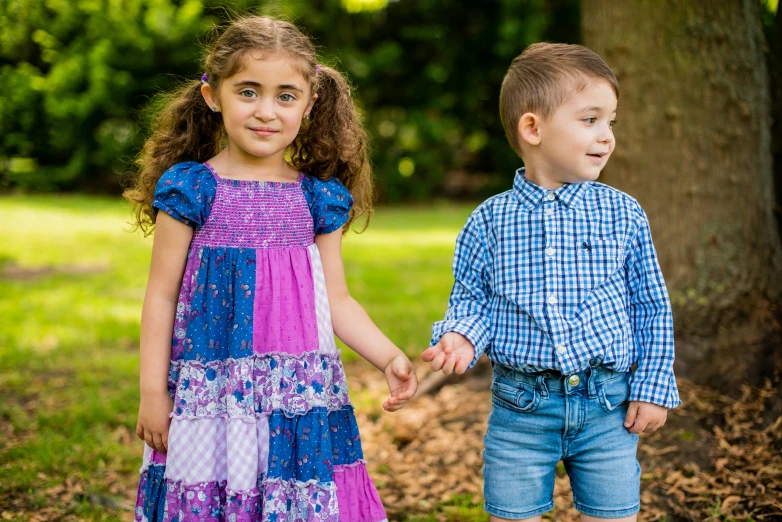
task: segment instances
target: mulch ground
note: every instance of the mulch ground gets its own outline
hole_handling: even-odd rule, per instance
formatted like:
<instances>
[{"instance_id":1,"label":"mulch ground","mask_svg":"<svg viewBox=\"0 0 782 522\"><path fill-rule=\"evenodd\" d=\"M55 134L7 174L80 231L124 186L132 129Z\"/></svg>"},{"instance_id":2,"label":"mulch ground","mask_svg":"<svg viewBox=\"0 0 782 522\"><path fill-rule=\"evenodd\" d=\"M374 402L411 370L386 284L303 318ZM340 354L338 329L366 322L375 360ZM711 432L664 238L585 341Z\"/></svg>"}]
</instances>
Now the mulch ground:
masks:
<instances>
[{"instance_id":1,"label":"mulch ground","mask_svg":"<svg viewBox=\"0 0 782 522\"><path fill-rule=\"evenodd\" d=\"M679 385L683 405L670 412L666 425L657 433L642 435L638 456L642 469L642 509L639 520L697 521L710 520L782 520L782 413L775 388L770 383L762 388L743 387L740 397L730 398L680 378ZM457 495L473 497L473 503L481 504L481 452L490 406L489 377L485 376L442 387L436 394L420 396L394 415L385 414L376 419L358 413L365 451L390 519L403 521L406 515L431 513L435 506ZM568 478L561 468L556 479L554 520L578 521L578 515L572 503ZM350 375L352 387L372 387L380 396L385 391L376 374L352 371ZM438 518L446 520L448 507L438 508ZM419 376L426 373L425 368L419 368Z\"/></svg>"},{"instance_id":2,"label":"mulch ground","mask_svg":"<svg viewBox=\"0 0 782 522\"><path fill-rule=\"evenodd\" d=\"M769 384L762 388L743 388L739 397L728 397L680 378L679 384L683 405L670 412L666 426L656 433L642 436L638 454L642 467L642 510L639 520L696 521L782 520L782 405L775 387ZM357 416L370 469L391 520L402 521L410 516L432 514L439 520L460 520L454 513L460 508L445 505L457 495L462 503L482 504L481 448L490 408L489 375L485 372L418 397L396 414L379 413L379 407L387 392L380 374L365 363L353 363L347 367L352 397L359 400ZM25 494L0 500L0 520L63 521L77 520L72 503L86 501L118 514L124 520L131 520L137 477L104 468L97 471L91 480L110 484L110 497L91 495L92 483L69 480L46 491L47 505L33 507ZM563 522L579 520L571 500L569 481L563 470L558 471L555 489L555 510L547 518ZM7 449L36 434L12 433L6 425L1 431ZM128 445L140 443L123 426L112 435ZM418 372L424 379L428 370L421 364Z\"/></svg>"}]
</instances>

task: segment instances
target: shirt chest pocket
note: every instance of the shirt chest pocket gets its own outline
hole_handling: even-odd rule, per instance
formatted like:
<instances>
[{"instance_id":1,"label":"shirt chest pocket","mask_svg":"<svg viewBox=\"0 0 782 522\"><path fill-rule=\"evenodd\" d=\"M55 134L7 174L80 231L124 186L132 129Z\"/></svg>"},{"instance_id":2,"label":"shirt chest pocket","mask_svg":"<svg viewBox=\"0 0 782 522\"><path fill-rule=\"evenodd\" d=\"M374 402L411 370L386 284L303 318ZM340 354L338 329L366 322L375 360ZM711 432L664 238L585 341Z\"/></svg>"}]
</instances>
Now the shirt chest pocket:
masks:
<instances>
[{"instance_id":1,"label":"shirt chest pocket","mask_svg":"<svg viewBox=\"0 0 782 522\"><path fill-rule=\"evenodd\" d=\"M576 242L576 261L577 283L579 288L591 290L597 288L607 281L621 266L622 262L623 244L617 240L607 240L581 239Z\"/></svg>"}]
</instances>

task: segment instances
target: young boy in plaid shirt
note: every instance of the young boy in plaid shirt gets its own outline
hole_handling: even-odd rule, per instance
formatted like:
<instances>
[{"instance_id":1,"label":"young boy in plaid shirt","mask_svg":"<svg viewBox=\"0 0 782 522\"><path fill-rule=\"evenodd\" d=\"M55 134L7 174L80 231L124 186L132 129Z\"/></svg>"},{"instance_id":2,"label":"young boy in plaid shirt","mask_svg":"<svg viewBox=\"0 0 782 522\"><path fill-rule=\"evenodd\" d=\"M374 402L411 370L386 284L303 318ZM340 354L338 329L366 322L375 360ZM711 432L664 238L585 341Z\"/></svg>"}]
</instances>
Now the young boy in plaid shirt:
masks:
<instances>
[{"instance_id":1,"label":"young boy in plaid shirt","mask_svg":"<svg viewBox=\"0 0 782 522\"><path fill-rule=\"evenodd\" d=\"M512 62L501 88L500 112L508 141L526 165L516 172L513 189L487 200L473 212L457 239L453 268L455 281L445 319L434 324L431 345L422 355L434 371L464 373L485 352L493 363L492 403L484 449L485 508L493 520L541 520L541 515L552 509L556 464L563 461L571 481L575 505L584 521L607 519L635 521L640 505L640 467L636 458L638 433L655 431L665 423L667 411L680 403L673 371L674 349L670 302L653 245L646 214L634 198L596 181L616 145L613 128L619 92L616 76L599 56L583 46L541 43L530 46Z\"/></svg>"}]
</instances>

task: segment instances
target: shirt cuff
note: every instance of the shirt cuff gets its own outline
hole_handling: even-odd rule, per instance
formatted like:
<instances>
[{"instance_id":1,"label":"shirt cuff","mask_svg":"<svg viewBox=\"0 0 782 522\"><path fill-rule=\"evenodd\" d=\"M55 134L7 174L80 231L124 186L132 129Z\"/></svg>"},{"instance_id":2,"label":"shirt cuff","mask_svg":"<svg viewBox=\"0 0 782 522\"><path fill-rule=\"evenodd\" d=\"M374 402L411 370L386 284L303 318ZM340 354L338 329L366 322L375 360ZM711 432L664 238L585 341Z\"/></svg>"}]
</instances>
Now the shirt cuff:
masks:
<instances>
[{"instance_id":1,"label":"shirt cuff","mask_svg":"<svg viewBox=\"0 0 782 522\"><path fill-rule=\"evenodd\" d=\"M655 404L670 409L674 408L681 404L677 387L674 376L670 375L667 379L663 376L658 377L637 375L637 371L631 378L630 385L631 391L629 400Z\"/></svg>"},{"instance_id":2,"label":"shirt cuff","mask_svg":"<svg viewBox=\"0 0 782 522\"><path fill-rule=\"evenodd\" d=\"M472 343L475 350L475 355L467 369L471 369L477 362L480 357L486 350L489 344L489 328L481 317L474 316L461 319L445 320L434 323L433 328L433 335L430 344L433 347L445 333L454 332L463 335Z\"/></svg>"}]
</instances>

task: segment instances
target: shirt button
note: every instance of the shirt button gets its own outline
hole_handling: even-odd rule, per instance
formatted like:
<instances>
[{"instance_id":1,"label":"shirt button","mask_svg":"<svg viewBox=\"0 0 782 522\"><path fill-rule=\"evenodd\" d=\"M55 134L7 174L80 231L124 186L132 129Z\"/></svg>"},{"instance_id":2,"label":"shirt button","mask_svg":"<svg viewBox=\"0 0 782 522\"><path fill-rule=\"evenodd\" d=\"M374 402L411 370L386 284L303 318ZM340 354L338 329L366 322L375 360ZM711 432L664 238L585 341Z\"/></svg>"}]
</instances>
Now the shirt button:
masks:
<instances>
[{"instance_id":1,"label":"shirt button","mask_svg":"<svg viewBox=\"0 0 782 522\"><path fill-rule=\"evenodd\" d=\"M550 247L546 249L545 252L548 256L553 256L555 252L555 250L551 247Z\"/></svg>"},{"instance_id":2,"label":"shirt button","mask_svg":"<svg viewBox=\"0 0 782 522\"><path fill-rule=\"evenodd\" d=\"M553 305L557 304L558 301L556 296L555 295L551 295L550 297L549 295L548 302L549 304Z\"/></svg>"},{"instance_id":3,"label":"shirt button","mask_svg":"<svg viewBox=\"0 0 782 522\"><path fill-rule=\"evenodd\" d=\"M554 213L554 209L552 208L546 208L544 211L545 214L548 215L552 215Z\"/></svg>"},{"instance_id":4,"label":"shirt button","mask_svg":"<svg viewBox=\"0 0 782 522\"><path fill-rule=\"evenodd\" d=\"M548 193L546 197L549 201L553 201L555 198L556 197L554 193L552 192L550 193Z\"/></svg>"},{"instance_id":5,"label":"shirt button","mask_svg":"<svg viewBox=\"0 0 782 522\"><path fill-rule=\"evenodd\" d=\"M567 348L563 345L560 345L556 347L556 352L559 354L561 354L565 353L566 349Z\"/></svg>"}]
</instances>

